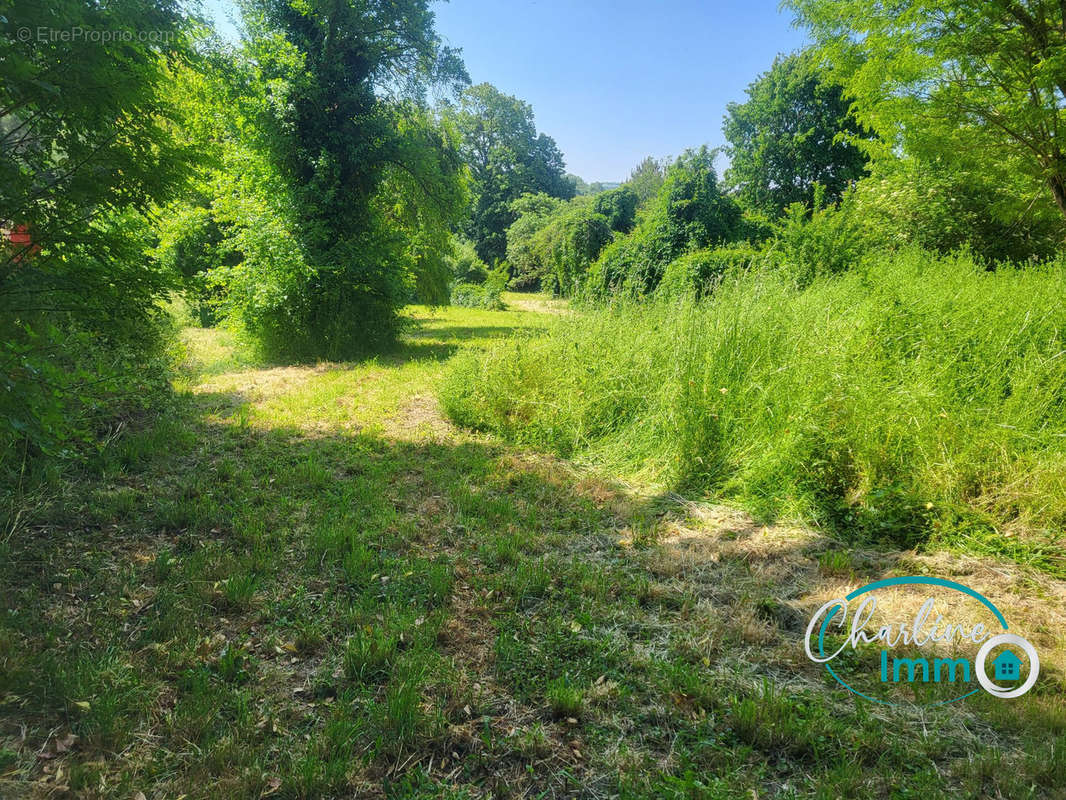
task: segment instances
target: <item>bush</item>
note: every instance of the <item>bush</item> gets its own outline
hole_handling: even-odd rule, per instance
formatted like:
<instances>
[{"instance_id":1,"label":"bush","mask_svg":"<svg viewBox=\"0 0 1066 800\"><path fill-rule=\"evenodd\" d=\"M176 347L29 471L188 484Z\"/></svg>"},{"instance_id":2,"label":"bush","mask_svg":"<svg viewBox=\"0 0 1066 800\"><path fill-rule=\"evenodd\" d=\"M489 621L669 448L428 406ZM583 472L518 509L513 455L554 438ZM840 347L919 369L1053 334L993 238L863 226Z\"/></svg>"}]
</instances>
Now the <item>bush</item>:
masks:
<instances>
[{"instance_id":1,"label":"bush","mask_svg":"<svg viewBox=\"0 0 1066 800\"><path fill-rule=\"evenodd\" d=\"M543 289L564 295L572 295L583 286L589 267L613 237L610 219L598 211L600 194L595 200L583 196L566 203L555 201L543 195L526 195L513 205L522 212L508 231L508 255L515 274L512 284L517 287L528 287L539 283ZM635 195L628 189L602 207L624 222L625 207L631 197L635 208Z\"/></svg>"},{"instance_id":2,"label":"bush","mask_svg":"<svg viewBox=\"0 0 1066 800\"><path fill-rule=\"evenodd\" d=\"M454 421L595 462L625 475L682 490L705 492L743 503L761 515L800 514L851 539L885 539L907 547L931 538L947 545L964 542L969 551L1005 553L1066 574L1053 534L1066 524L1066 441L1059 434L1066 426L1066 310L1060 299L1066 263L990 272L967 256L939 257L913 250L874 259L837 276L816 278L803 290L786 274L767 268L729 270L710 299L698 303L690 298L635 304L624 302L560 321L548 338L517 341L457 359L440 392L444 409ZM1007 527L1019 535L997 535Z\"/></svg>"},{"instance_id":3,"label":"bush","mask_svg":"<svg viewBox=\"0 0 1066 800\"><path fill-rule=\"evenodd\" d=\"M105 216L95 223L107 240L107 251L76 243L61 244L17 263L17 289L0 298L0 448L0 473L21 470L24 461L43 455L65 459L83 456L97 437L117 428L162 399L168 390L173 330L159 305L174 283L169 274L146 256L149 234L147 220L134 213ZM7 256L7 247L0 243L0 262ZM0 474L0 484L10 475Z\"/></svg>"},{"instance_id":4,"label":"bush","mask_svg":"<svg viewBox=\"0 0 1066 800\"><path fill-rule=\"evenodd\" d=\"M567 207L564 212L553 218L537 236L537 245L547 268L543 287L565 297L574 294L584 284L589 267L613 237L607 217L594 211L590 203L577 202Z\"/></svg>"},{"instance_id":5,"label":"bush","mask_svg":"<svg viewBox=\"0 0 1066 800\"><path fill-rule=\"evenodd\" d=\"M695 151L686 151L669 169L658 194L631 233L618 239L604 251L590 272L587 284L590 295L599 296L621 292L633 295L646 295L656 288L668 264L683 254L737 240L743 230L740 207L721 191L713 165L714 153L705 147Z\"/></svg>"},{"instance_id":6,"label":"bush","mask_svg":"<svg viewBox=\"0 0 1066 800\"><path fill-rule=\"evenodd\" d=\"M877 164L874 174L858 183L850 201L854 214L879 242L898 247L913 245L944 253L965 247L989 262L1051 257L1063 243L1062 216L1054 204L1041 197L1033 198L1024 173L992 169L986 164L943 164L906 159Z\"/></svg>"},{"instance_id":7,"label":"bush","mask_svg":"<svg viewBox=\"0 0 1066 800\"><path fill-rule=\"evenodd\" d=\"M509 276L505 266L489 272L484 282L480 284L464 282L458 282L451 287L451 304L455 306L493 310L504 310L506 307L502 300L502 292L506 287Z\"/></svg>"},{"instance_id":8,"label":"bush","mask_svg":"<svg viewBox=\"0 0 1066 800\"><path fill-rule=\"evenodd\" d=\"M511 210L517 217L515 221L507 230L507 258L512 274L511 287L518 289L538 288L546 272L545 254L538 235L559 210L567 206L566 202L543 193L523 195L511 204Z\"/></svg>"},{"instance_id":9,"label":"bush","mask_svg":"<svg viewBox=\"0 0 1066 800\"><path fill-rule=\"evenodd\" d=\"M674 297L686 294L702 297L710 293L729 270L747 267L758 259L763 258L758 250L747 243L738 244L693 252L674 260L667 266L662 279L656 290L657 295Z\"/></svg>"},{"instance_id":10,"label":"bush","mask_svg":"<svg viewBox=\"0 0 1066 800\"><path fill-rule=\"evenodd\" d=\"M454 280L459 283L468 283L479 284L484 282L488 275L488 266L478 257L473 243L463 237L456 237L452 244L452 252L445 258Z\"/></svg>"},{"instance_id":11,"label":"bush","mask_svg":"<svg viewBox=\"0 0 1066 800\"><path fill-rule=\"evenodd\" d=\"M776 235L771 245L777 260L786 266L800 285L806 285L819 276L837 274L856 265L865 254L873 250L878 242L860 222L860 216L854 211L851 194L847 195L838 207L824 207L824 193L820 186L815 186L815 208L809 209L797 202L786 208L784 217L776 227Z\"/></svg>"},{"instance_id":12,"label":"bush","mask_svg":"<svg viewBox=\"0 0 1066 800\"><path fill-rule=\"evenodd\" d=\"M593 211L605 217L611 230L616 232L627 233L633 228L636 218L636 210L639 204L639 197L635 191L628 186L623 185L615 189L603 192L595 196L593 203Z\"/></svg>"}]
</instances>

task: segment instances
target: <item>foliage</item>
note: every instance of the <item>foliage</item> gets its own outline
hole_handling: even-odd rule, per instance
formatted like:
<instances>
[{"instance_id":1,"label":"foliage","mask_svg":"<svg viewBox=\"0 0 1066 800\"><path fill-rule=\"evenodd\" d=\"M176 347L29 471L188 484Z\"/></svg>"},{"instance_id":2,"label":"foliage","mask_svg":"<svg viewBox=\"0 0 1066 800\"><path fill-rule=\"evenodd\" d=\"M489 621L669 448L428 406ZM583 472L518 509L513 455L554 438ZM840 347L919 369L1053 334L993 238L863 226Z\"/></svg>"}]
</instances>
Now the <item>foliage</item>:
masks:
<instances>
[{"instance_id":1,"label":"foliage","mask_svg":"<svg viewBox=\"0 0 1066 800\"><path fill-rule=\"evenodd\" d=\"M774 260L782 265L799 285L807 285L817 277L840 273L854 266L879 243L866 230L861 216L854 211L850 194L845 196L840 206L826 206L820 186L816 185L813 210L799 203L795 203L785 209L784 217L776 227L776 235L772 245Z\"/></svg>"},{"instance_id":2,"label":"foliage","mask_svg":"<svg viewBox=\"0 0 1066 800\"><path fill-rule=\"evenodd\" d=\"M446 257L449 268L449 272L453 280L460 283L472 283L479 284L484 283L490 270L477 255L473 243L463 237L454 237L451 246L451 251Z\"/></svg>"},{"instance_id":3,"label":"foliage","mask_svg":"<svg viewBox=\"0 0 1066 800\"><path fill-rule=\"evenodd\" d=\"M883 136L883 148L892 151L902 144L909 153L925 158L964 150L980 156L981 162L990 165L1008 161L1043 187L1066 215L1066 105L1066 72L1063 68L1066 22L1062 5L1039 2L921 2L886 4L873 0L789 0L802 22L807 25L854 105L859 122Z\"/></svg>"},{"instance_id":4,"label":"foliage","mask_svg":"<svg viewBox=\"0 0 1066 800\"><path fill-rule=\"evenodd\" d=\"M595 197L579 196L566 203L543 194L522 196L512 206L519 216L508 230L508 263L515 275L511 286L520 287L537 286L569 297L582 287L588 268L614 236L611 221L612 216L616 224L624 226L635 210L634 195L629 190L615 189L600 194Z\"/></svg>"},{"instance_id":5,"label":"foliage","mask_svg":"<svg viewBox=\"0 0 1066 800\"><path fill-rule=\"evenodd\" d=\"M473 283L461 281L456 282L451 288L451 304L455 306L493 310L502 310L506 307L502 299L502 293L506 288L509 277L506 267L502 267L489 271L481 283Z\"/></svg>"},{"instance_id":6,"label":"foliage","mask_svg":"<svg viewBox=\"0 0 1066 800\"><path fill-rule=\"evenodd\" d=\"M870 176L856 185L850 210L871 239L887 247L912 244L943 253L964 247L989 261L1039 259L1051 257L1062 242L1062 221L1054 205L1021 173L974 160L961 152L950 156L922 159L911 157L878 160Z\"/></svg>"},{"instance_id":7,"label":"foliage","mask_svg":"<svg viewBox=\"0 0 1066 800\"><path fill-rule=\"evenodd\" d=\"M873 258L840 275L817 279L804 290L778 269L731 270L707 302L620 303L561 323L549 338L516 342L457 361L442 391L443 405L453 421L502 433L516 441L586 458L621 474L746 503L761 514L800 513L851 539L887 539L906 547L927 540L1005 554L1017 546L1037 559L1066 521L1066 497L1060 477L1066 465L1066 445L1057 432L1066 428L1066 364L1060 356L1066 342L1066 307L1061 303L1064 263L991 272L966 256L938 258L916 250ZM1020 543L993 533L1007 526L1032 538Z\"/></svg>"},{"instance_id":8,"label":"foliage","mask_svg":"<svg viewBox=\"0 0 1066 800\"><path fill-rule=\"evenodd\" d=\"M657 195L630 234L616 239L603 253L590 274L590 290L595 294L621 291L638 295L652 292L660 281L666 265L684 253L736 240L742 231L740 210L735 201L722 192L713 164L714 152L705 147L687 151L671 165Z\"/></svg>"},{"instance_id":9,"label":"foliage","mask_svg":"<svg viewBox=\"0 0 1066 800\"><path fill-rule=\"evenodd\" d=\"M6 5L0 23L0 150L0 228L28 233L29 244L11 244L3 233L0 247L0 462L41 452L70 453L70 442L90 439L135 407L147 404L163 385L164 328L156 305L174 283L171 275L144 256L151 242L145 218L155 202L165 202L181 188L191 155L170 133L178 115L161 91L174 64L189 57L188 22L171 2L102 4L68 0L47 4L17 0ZM104 31L156 31L151 41L137 37L101 45L86 38L73 42L36 34L54 29L56 19L69 29Z\"/></svg>"},{"instance_id":10,"label":"foliage","mask_svg":"<svg viewBox=\"0 0 1066 800\"><path fill-rule=\"evenodd\" d=\"M589 184L576 174L566 172L565 179L573 185L575 196L585 195L590 193L590 188Z\"/></svg>"},{"instance_id":11,"label":"foliage","mask_svg":"<svg viewBox=\"0 0 1066 800\"><path fill-rule=\"evenodd\" d=\"M538 235L556 213L566 206L566 202L543 193L523 195L511 203L511 208L517 219L506 230L507 248L507 262L512 273L511 286L521 289L538 287L545 274L546 264Z\"/></svg>"},{"instance_id":12,"label":"foliage","mask_svg":"<svg viewBox=\"0 0 1066 800\"><path fill-rule=\"evenodd\" d=\"M457 107L449 113L461 137L461 151L472 177L472 207L464 232L475 244L479 257L490 265L505 257L507 244L506 231L517 217L510 204L525 193L542 193L565 200L575 195L575 185L566 178L562 156L552 138L535 130L532 107L517 98L503 94L489 84L483 83L464 90Z\"/></svg>"},{"instance_id":13,"label":"foliage","mask_svg":"<svg viewBox=\"0 0 1066 800\"><path fill-rule=\"evenodd\" d=\"M339 3L255 0L246 6L246 22L251 33L247 62L253 72L252 90L261 94L252 148L268 156L237 211L246 215L237 235L253 247L239 267L218 273L230 314L271 353L291 358L347 358L390 342L400 327L397 311L413 292L434 302L444 302L448 277L442 251L465 200L458 149L448 129L436 123L424 107L428 87L455 88L467 79L457 54L442 45L433 28L433 16L424 0L385 4L356 0ZM283 236L273 243L245 223L264 220L277 212L274 230ZM294 254L289 264L277 258L282 247Z\"/></svg>"},{"instance_id":14,"label":"foliage","mask_svg":"<svg viewBox=\"0 0 1066 800\"><path fill-rule=\"evenodd\" d=\"M603 215L612 231L622 233L629 233L635 224L637 207L639 203L639 195L630 187L624 185L615 189L603 192L595 196L592 207L595 213Z\"/></svg>"},{"instance_id":15,"label":"foliage","mask_svg":"<svg viewBox=\"0 0 1066 800\"><path fill-rule=\"evenodd\" d=\"M186 288L250 338L265 357L291 359L351 357L390 343L401 325L397 309L413 297L430 304L446 304L453 276L448 258L452 229L465 209L467 198L456 133L427 110L423 96L427 86L454 87L466 77L453 53L440 45L423 2L378 8L375 3L344 2L332 12L279 1L250 4L246 11L251 34L242 51L211 51L210 69L182 72L174 94L190 106L188 115L197 122L187 133L216 154L210 169L199 178L196 190L172 210L162 228L163 245L196 234L171 229L185 217L211 218L206 231L220 233L219 243L204 248L197 267L206 267ZM344 31L326 55L320 51L335 29ZM160 250L167 257L174 257L173 247Z\"/></svg>"},{"instance_id":16,"label":"foliage","mask_svg":"<svg viewBox=\"0 0 1066 800\"><path fill-rule=\"evenodd\" d=\"M591 264L612 239L612 231L608 217L596 211L597 204L574 200L550 219L535 237L534 246L544 270L543 288L565 296L570 296L580 289Z\"/></svg>"},{"instance_id":17,"label":"foliage","mask_svg":"<svg viewBox=\"0 0 1066 800\"><path fill-rule=\"evenodd\" d=\"M726 274L739 269L747 268L757 261L766 260L767 256L746 241L714 248L699 250L683 255L668 264L661 280L655 291L657 295L673 297L687 295L702 297L711 293Z\"/></svg>"},{"instance_id":18,"label":"foliage","mask_svg":"<svg viewBox=\"0 0 1066 800\"><path fill-rule=\"evenodd\" d=\"M863 176L867 157L854 143L865 134L854 120L840 86L825 79L820 72L814 52L804 51L785 57L778 57L769 70L747 87L747 102L728 104L723 127L730 163L724 179L736 192L742 205L773 215L780 213L792 203L813 204L816 184L823 187L826 201L835 205L849 185Z\"/></svg>"},{"instance_id":19,"label":"foliage","mask_svg":"<svg viewBox=\"0 0 1066 800\"><path fill-rule=\"evenodd\" d=\"M639 205L643 206L657 195L665 179L666 173L669 167L669 163L667 159L659 160L649 156L641 161L633 170L625 184L636 193Z\"/></svg>"}]
</instances>

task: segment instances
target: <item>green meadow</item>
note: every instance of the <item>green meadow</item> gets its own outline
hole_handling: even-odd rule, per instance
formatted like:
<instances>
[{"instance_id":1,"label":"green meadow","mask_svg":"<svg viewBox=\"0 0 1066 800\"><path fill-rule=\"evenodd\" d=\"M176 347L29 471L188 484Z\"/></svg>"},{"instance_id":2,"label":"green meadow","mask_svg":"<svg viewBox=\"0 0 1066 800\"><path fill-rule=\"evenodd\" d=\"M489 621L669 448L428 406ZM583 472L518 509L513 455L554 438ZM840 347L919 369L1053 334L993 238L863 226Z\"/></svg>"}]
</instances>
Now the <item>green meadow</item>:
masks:
<instances>
[{"instance_id":1,"label":"green meadow","mask_svg":"<svg viewBox=\"0 0 1066 800\"><path fill-rule=\"evenodd\" d=\"M455 373L486 362L485 393L496 393L499 367L513 359L519 377L534 363L557 378L591 373L566 352L625 346L609 317L592 317L590 338L574 348L576 314L541 296L504 295L512 311L411 309L408 331L395 351L368 361L273 367L249 360L220 330L186 329L184 368L169 412L132 426L79 472L24 486L2 538L0 795L41 797L478 797L491 796L678 797L1054 797L1066 778L1060 628L1041 627L1044 675L1037 689L1014 703L979 697L933 710L890 709L858 701L803 656L801 638L813 599L835 587L928 570L970 582L995 598L1023 592L1045 598L1039 613L1063 614L1061 595L1042 569L1007 559L946 557L934 547L902 551L885 542L842 541L832 530L761 521L728 507L686 499L641 476L680 474L636 469L639 459L613 461L595 447L552 446L582 457L577 462L529 445L544 431L544 415L510 413L528 423L528 439L455 427L442 412L437 392L453 403ZM633 397L664 376L629 377ZM560 431L575 423L569 408L555 413ZM777 306L778 319L795 319L800 310ZM654 363L656 342L644 336L645 356ZM699 332L693 310L677 324ZM671 348L686 346L666 329Z\"/></svg>"}]
</instances>

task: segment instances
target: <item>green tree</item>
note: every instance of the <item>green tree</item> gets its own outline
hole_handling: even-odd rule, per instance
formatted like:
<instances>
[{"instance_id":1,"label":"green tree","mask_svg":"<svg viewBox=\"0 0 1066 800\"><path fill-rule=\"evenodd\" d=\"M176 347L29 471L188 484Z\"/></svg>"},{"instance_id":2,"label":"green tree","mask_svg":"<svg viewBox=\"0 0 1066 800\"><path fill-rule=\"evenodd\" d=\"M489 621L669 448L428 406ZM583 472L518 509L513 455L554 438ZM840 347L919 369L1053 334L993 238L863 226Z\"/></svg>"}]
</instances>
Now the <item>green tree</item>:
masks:
<instances>
[{"instance_id":1,"label":"green tree","mask_svg":"<svg viewBox=\"0 0 1066 800\"><path fill-rule=\"evenodd\" d=\"M151 241L146 217L156 203L165 202L180 191L191 155L173 135L176 114L162 92L174 63L192 57L188 36L190 24L176 3L159 0L107 3L84 0L16 0L4 4L0 25L0 228L22 230L30 242L12 245L0 234L0 462L21 442L57 452L62 441L87 434L107 410L120 413L124 405L148 397L147 385L162 344L157 303L172 284L171 276L144 255ZM68 41L47 35L60 22L67 31L154 31L152 38L134 36L105 43L83 39Z\"/></svg>"},{"instance_id":2,"label":"green tree","mask_svg":"<svg viewBox=\"0 0 1066 800\"><path fill-rule=\"evenodd\" d=\"M854 105L858 121L880 134L885 151L904 149L924 157L962 150L980 153L988 165L1010 163L1041 184L1066 216L1066 19L1063 5L1035 0L915 0L888 4L873 0L788 0L802 23L808 26Z\"/></svg>"},{"instance_id":3,"label":"green tree","mask_svg":"<svg viewBox=\"0 0 1066 800\"><path fill-rule=\"evenodd\" d=\"M535 244L546 267L544 288L568 297L581 289L590 266L613 237L612 230L608 218L596 210L596 205L582 198L570 202L537 234Z\"/></svg>"},{"instance_id":4,"label":"green tree","mask_svg":"<svg viewBox=\"0 0 1066 800\"><path fill-rule=\"evenodd\" d=\"M443 255L433 249L446 239L446 225L456 222L463 206L462 165L450 132L429 118L425 96L430 87L456 91L468 78L456 53L441 44L426 0L246 0L245 21L250 33L249 54L268 103L256 126L292 202L291 230L309 268L304 274L291 274L260 331L274 344L296 357L344 357L390 342L399 328L397 310L412 294L408 278L412 261L424 266L422 291L439 296L447 278Z\"/></svg>"},{"instance_id":5,"label":"green tree","mask_svg":"<svg viewBox=\"0 0 1066 800\"><path fill-rule=\"evenodd\" d=\"M504 258L507 246L506 231L516 218L510 204L523 194L540 192L567 200L575 195L575 185L566 178L562 156L552 138L536 131L532 109L527 103L502 93L489 84L483 83L466 89L451 114L462 138L462 154L472 176L472 206L465 233L474 243L480 257L489 264Z\"/></svg>"},{"instance_id":6,"label":"green tree","mask_svg":"<svg viewBox=\"0 0 1066 800\"><path fill-rule=\"evenodd\" d=\"M565 177L574 187L574 191L576 196L584 195L589 193L589 184L583 180L580 176L568 172Z\"/></svg>"},{"instance_id":7,"label":"green tree","mask_svg":"<svg viewBox=\"0 0 1066 800\"><path fill-rule=\"evenodd\" d=\"M807 51L776 59L771 69L749 85L747 102L728 104L723 128L731 163L724 177L746 207L774 216L796 201L812 206L815 184L822 185L828 202L837 203L848 185L863 176L868 158L853 141L866 135L851 114L840 85L827 81L819 70L814 53Z\"/></svg>"},{"instance_id":8,"label":"green tree","mask_svg":"<svg viewBox=\"0 0 1066 800\"><path fill-rule=\"evenodd\" d=\"M713 165L716 152L705 147L686 151L669 168L662 186L630 234L618 237L605 249L590 274L592 292L621 291L643 294L653 291L661 280L665 267L680 255L738 239L743 233L740 206L723 191Z\"/></svg>"},{"instance_id":9,"label":"green tree","mask_svg":"<svg viewBox=\"0 0 1066 800\"><path fill-rule=\"evenodd\" d=\"M626 184L615 189L605 191L595 196L593 202L593 208L595 212L601 214L607 219L610 229L616 232L627 233L634 227L639 198L636 192Z\"/></svg>"},{"instance_id":10,"label":"green tree","mask_svg":"<svg viewBox=\"0 0 1066 800\"><path fill-rule=\"evenodd\" d=\"M563 200L541 193L523 195L511 203L511 210L516 219L506 231L507 248L506 254L512 277L512 285L516 288L526 289L538 286L545 275L547 267L537 235L566 204Z\"/></svg>"},{"instance_id":11,"label":"green tree","mask_svg":"<svg viewBox=\"0 0 1066 800\"><path fill-rule=\"evenodd\" d=\"M669 163L666 159L660 160L647 156L632 171L626 183L638 196L639 204L643 205L656 196L664 180Z\"/></svg>"}]
</instances>

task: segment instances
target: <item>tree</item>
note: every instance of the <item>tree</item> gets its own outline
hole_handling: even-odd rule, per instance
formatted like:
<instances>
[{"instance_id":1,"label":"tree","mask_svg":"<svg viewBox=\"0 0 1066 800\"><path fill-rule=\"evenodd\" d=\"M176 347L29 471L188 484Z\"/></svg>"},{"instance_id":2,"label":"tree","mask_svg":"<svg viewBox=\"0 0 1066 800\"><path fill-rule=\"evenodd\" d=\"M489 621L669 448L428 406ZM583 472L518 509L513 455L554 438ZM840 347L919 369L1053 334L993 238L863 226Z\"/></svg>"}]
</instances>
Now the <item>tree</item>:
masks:
<instances>
[{"instance_id":1,"label":"tree","mask_svg":"<svg viewBox=\"0 0 1066 800\"><path fill-rule=\"evenodd\" d=\"M517 98L503 94L489 84L483 83L466 89L451 115L461 135L463 157L470 170L472 181L472 208L464 232L474 243L480 257L490 264L505 257L507 244L506 231L516 218L510 204L523 194L540 192L567 200L575 195L575 185L566 178L562 156L552 138L536 131L531 106Z\"/></svg>"},{"instance_id":2,"label":"tree","mask_svg":"<svg viewBox=\"0 0 1066 800\"><path fill-rule=\"evenodd\" d=\"M590 274L591 289L597 292L621 290L644 295L654 290L661 279L666 265L682 254L736 240L742 233L741 211L735 200L723 192L713 165L716 152L705 147L686 151L668 169L664 182L630 234L616 238L604 251Z\"/></svg>"},{"instance_id":3,"label":"tree","mask_svg":"<svg viewBox=\"0 0 1066 800\"><path fill-rule=\"evenodd\" d=\"M626 183L637 195L639 204L643 205L656 196L665 178L666 171L669 165L667 159L659 160L649 156L641 161L632 171Z\"/></svg>"},{"instance_id":4,"label":"tree","mask_svg":"<svg viewBox=\"0 0 1066 800\"><path fill-rule=\"evenodd\" d=\"M882 152L902 147L911 153L948 153L959 148L981 153L986 164L1012 162L1041 184L1066 216L1066 19L1063 5L1035 0L915 0L888 4L873 0L788 0L790 5L813 33L823 55L853 101L858 121L882 135Z\"/></svg>"},{"instance_id":5,"label":"tree","mask_svg":"<svg viewBox=\"0 0 1066 800\"><path fill-rule=\"evenodd\" d=\"M443 259L433 248L446 240L446 228L456 222L464 204L458 148L449 131L429 118L425 98L429 86L455 91L468 80L457 54L439 42L427 0L246 0L245 21L250 31L249 56L268 101L257 125L266 149L293 204L292 231L308 269L288 274L273 296L277 300L260 316L244 314L264 337L293 357L346 357L389 342L399 329L398 308L411 296L410 264L423 264L421 292L440 296L447 281Z\"/></svg>"},{"instance_id":6,"label":"tree","mask_svg":"<svg viewBox=\"0 0 1066 800\"><path fill-rule=\"evenodd\" d=\"M626 184L617 188L603 192L595 196L593 202L593 208L596 213L601 214L606 218L612 231L624 233L628 233L634 226L639 198L635 191Z\"/></svg>"},{"instance_id":7,"label":"tree","mask_svg":"<svg viewBox=\"0 0 1066 800\"><path fill-rule=\"evenodd\" d=\"M511 211L515 216L515 220L506 231L507 248L506 254L512 277L512 285L516 288L526 289L536 287L545 276L546 268L542 250L538 246L537 235L566 204L563 200L541 193L523 195L511 203Z\"/></svg>"},{"instance_id":8,"label":"tree","mask_svg":"<svg viewBox=\"0 0 1066 800\"><path fill-rule=\"evenodd\" d=\"M826 80L819 69L813 52L802 52L776 59L771 69L748 86L746 103L728 103L724 124L724 134L731 163L724 179L737 193L744 206L774 216L796 201L811 207L816 184L823 186L827 201L836 204L849 184L863 177L867 157L853 141L867 135L850 113L840 85Z\"/></svg>"},{"instance_id":9,"label":"tree","mask_svg":"<svg viewBox=\"0 0 1066 800\"><path fill-rule=\"evenodd\" d=\"M0 463L16 440L40 449L58 449L62 442L86 433L105 407L114 410L147 397L148 376L163 373L154 369L162 343L156 303L171 286L170 276L144 255L150 243L147 216L156 203L165 202L181 189L191 155L173 136L174 113L161 92L172 64L193 56L188 44L189 23L176 3L154 0L135 3L101 3L88 0L17 0L7 3L0 18L7 27L0 46L0 228L22 231L27 242L17 243L0 233ZM152 31L152 37L122 37L105 44L85 38L69 40L44 34L61 21L66 33Z\"/></svg>"},{"instance_id":10,"label":"tree","mask_svg":"<svg viewBox=\"0 0 1066 800\"><path fill-rule=\"evenodd\" d=\"M565 177L574 187L576 197L577 196L588 194L590 189L589 184L583 180L580 176L568 172Z\"/></svg>"}]
</instances>

